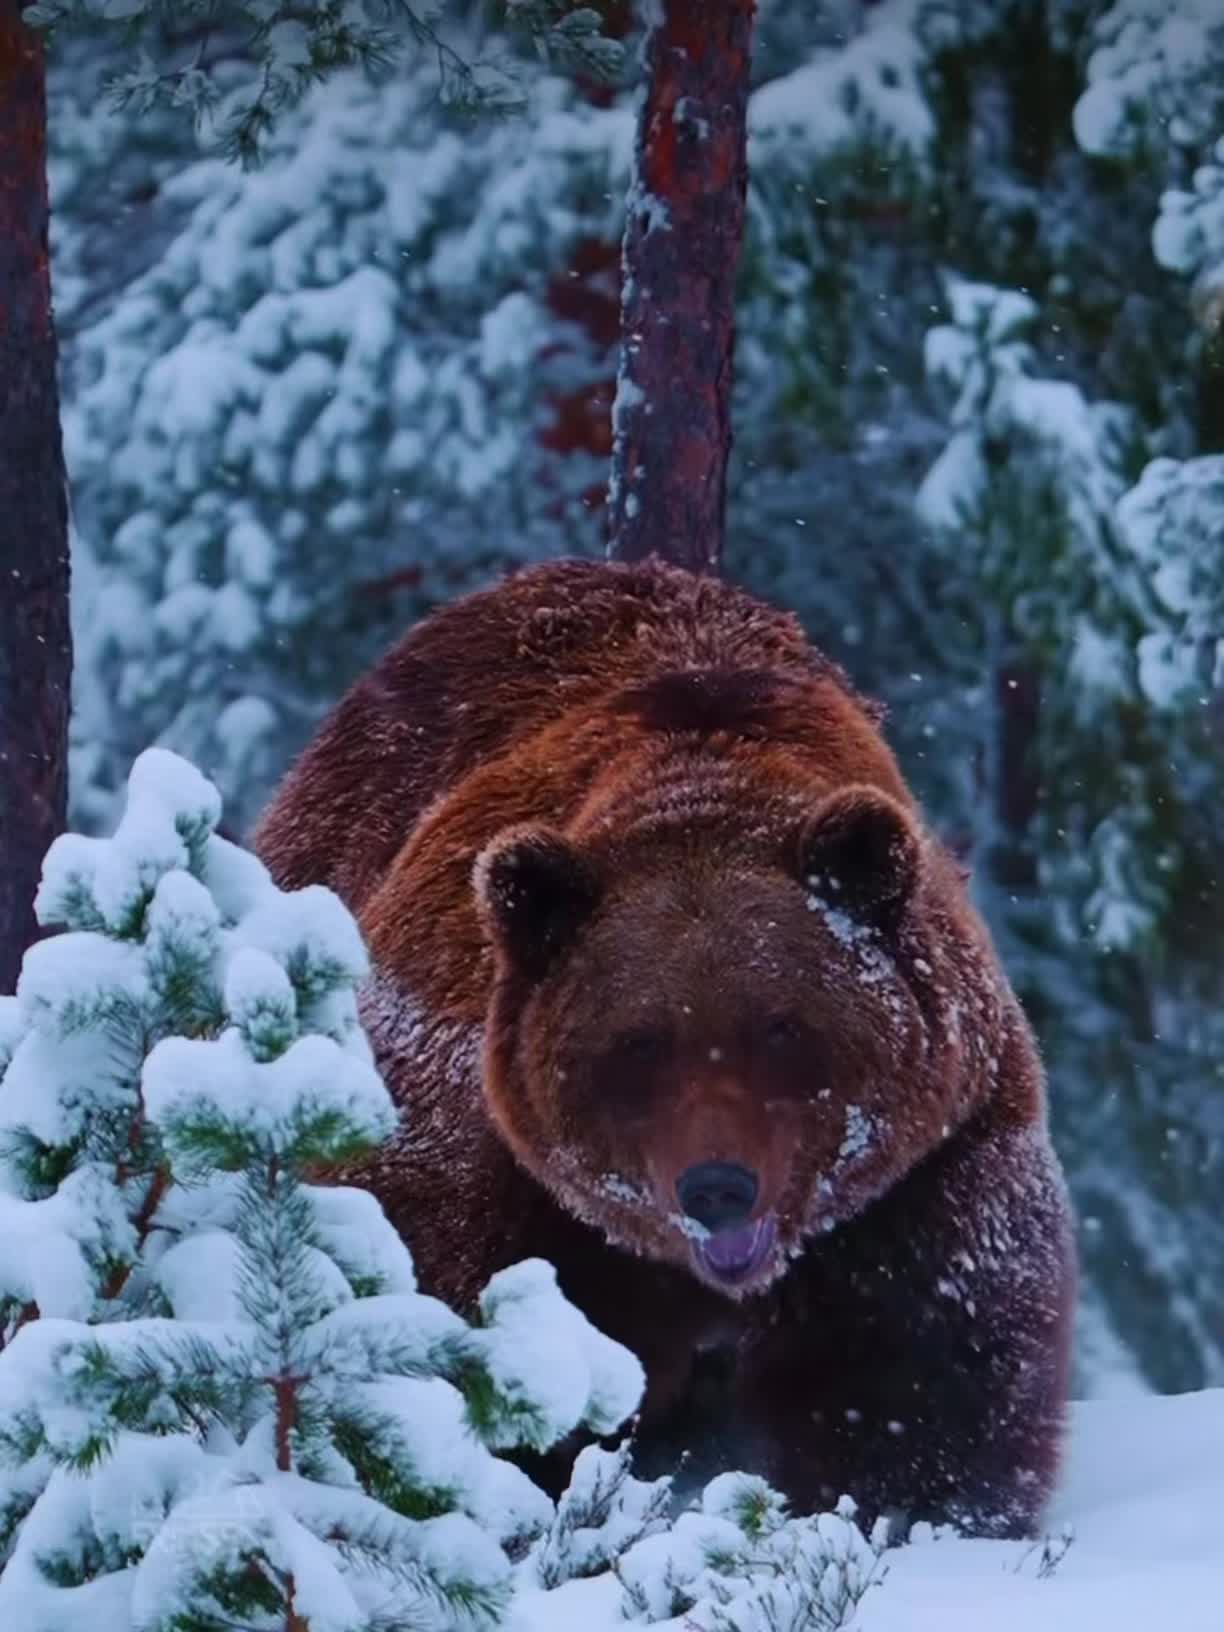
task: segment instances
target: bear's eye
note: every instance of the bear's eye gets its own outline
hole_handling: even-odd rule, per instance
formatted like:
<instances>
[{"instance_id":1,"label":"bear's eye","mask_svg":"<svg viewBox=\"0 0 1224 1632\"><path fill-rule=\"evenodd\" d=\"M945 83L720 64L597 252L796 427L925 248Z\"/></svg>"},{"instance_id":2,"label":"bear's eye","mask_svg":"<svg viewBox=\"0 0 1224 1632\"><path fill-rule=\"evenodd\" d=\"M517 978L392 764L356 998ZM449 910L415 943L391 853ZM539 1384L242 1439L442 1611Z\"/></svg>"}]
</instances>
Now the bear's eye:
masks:
<instances>
[{"instance_id":1,"label":"bear's eye","mask_svg":"<svg viewBox=\"0 0 1224 1632\"><path fill-rule=\"evenodd\" d=\"M767 1048L772 1051L781 1052L791 1048L802 1040L805 1028L799 1019L790 1015L779 1015L768 1020L764 1029L764 1040Z\"/></svg>"},{"instance_id":2,"label":"bear's eye","mask_svg":"<svg viewBox=\"0 0 1224 1632\"><path fill-rule=\"evenodd\" d=\"M670 1053L670 1039L667 1033L660 1029L643 1029L624 1034L614 1042L610 1051L615 1065L639 1070L662 1063Z\"/></svg>"}]
</instances>

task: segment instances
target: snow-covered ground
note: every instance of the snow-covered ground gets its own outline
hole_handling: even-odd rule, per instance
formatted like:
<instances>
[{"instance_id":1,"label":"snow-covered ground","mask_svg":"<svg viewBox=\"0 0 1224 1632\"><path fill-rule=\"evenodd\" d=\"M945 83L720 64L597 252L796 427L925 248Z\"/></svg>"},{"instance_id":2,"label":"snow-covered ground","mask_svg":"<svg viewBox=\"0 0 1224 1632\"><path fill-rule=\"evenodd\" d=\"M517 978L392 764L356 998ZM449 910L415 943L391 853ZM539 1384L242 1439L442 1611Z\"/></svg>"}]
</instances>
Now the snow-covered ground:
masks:
<instances>
[{"instance_id":1,"label":"snow-covered ground","mask_svg":"<svg viewBox=\"0 0 1224 1632\"><path fill-rule=\"evenodd\" d=\"M889 1554L887 1577L863 1599L854 1632L1220 1632L1224 1627L1224 1389L1173 1397L1139 1396L1076 1405L1064 1482L1048 1521L1053 1538L1068 1527L1074 1536L1067 1548L1058 1540L1050 1547L952 1539L927 1539ZM513 1632L619 1632L618 1594L607 1578L521 1599ZM690 1632L681 1619L674 1632Z\"/></svg>"},{"instance_id":2,"label":"snow-covered ground","mask_svg":"<svg viewBox=\"0 0 1224 1632\"><path fill-rule=\"evenodd\" d=\"M1053 1533L1069 1525L1075 1538L1049 1577L1041 1579L1041 1549L986 1542L941 1541L894 1553L888 1579L863 1605L861 1632L1072 1632L1220 1632L1224 1625L1224 1389L1172 1397L1136 1397L1076 1405L1066 1477L1048 1522Z\"/></svg>"}]
</instances>

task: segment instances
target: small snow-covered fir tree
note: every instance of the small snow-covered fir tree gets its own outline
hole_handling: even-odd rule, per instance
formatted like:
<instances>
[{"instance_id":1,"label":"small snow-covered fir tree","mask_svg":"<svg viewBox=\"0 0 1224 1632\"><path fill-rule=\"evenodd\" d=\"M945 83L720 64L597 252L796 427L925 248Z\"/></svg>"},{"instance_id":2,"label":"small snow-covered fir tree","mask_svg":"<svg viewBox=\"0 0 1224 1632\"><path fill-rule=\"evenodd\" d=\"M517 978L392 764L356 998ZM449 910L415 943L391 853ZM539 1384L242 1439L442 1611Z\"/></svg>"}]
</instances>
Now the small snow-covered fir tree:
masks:
<instances>
[{"instance_id":1,"label":"small snow-covered fir tree","mask_svg":"<svg viewBox=\"0 0 1224 1632\"><path fill-rule=\"evenodd\" d=\"M519 1574L524 1585L550 1591L566 1583L598 1575L613 1567L638 1542L665 1530L672 1499L670 1478L642 1481L632 1476L630 1446L626 1440L614 1452L587 1446L576 1459L569 1485L561 1499L546 1531L536 1540Z\"/></svg>"},{"instance_id":2,"label":"small snow-covered fir tree","mask_svg":"<svg viewBox=\"0 0 1224 1632\"><path fill-rule=\"evenodd\" d=\"M579 1426L607 1433L637 1405L641 1368L562 1299L550 1266L530 1261L493 1277L473 1324L417 1291L410 1255L368 1193L313 1185L306 1175L389 1134L394 1114L357 1021L354 989L366 966L361 940L345 908L322 887L282 894L257 860L215 834L220 804L214 788L182 760L153 749L133 767L125 815L111 839L61 838L48 854L38 908L42 921L67 928L28 952L17 997L0 1002L0 1579L0 1623L16 1632L222 1632L353 1632L490 1627L498 1622L512 1583L506 1546L521 1548L551 1522L551 1504L520 1470L493 1453L519 1445L541 1450Z\"/></svg>"},{"instance_id":3,"label":"small snow-covered fir tree","mask_svg":"<svg viewBox=\"0 0 1224 1632\"><path fill-rule=\"evenodd\" d=\"M683 1615L683 1625L695 1632L836 1632L853 1624L860 1601L883 1577L886 1522L882 1520L867 1539L854 1521L855 1504L844 1497L834 1512L800 1518L789 1516L784 1502L761 1478L732 1472L710 1481L697 1508L681 1515L670 1530L643 1539L617 1563L624 1595L622 1611L630 1622L653 1624Z\"/></svg>"},{"instance_id":4,"label":"small snow-covered fir tree","mask_svg":"<svg viewBox=\"0 0 1224 1632\"><path fill-rule=\"evenodd\" d=\"M784 1499L760 1478L742 1473L722 1474L710 1482L692 1506L669 1523L670 1479L643 1481L633 1478L627 1444L612 1453L590 1446L576 1460L570 1485L547 1529L518 1568L518 1614L512 1625L528 1632L538 1592L556 1594L548 1606L547 1625L561 1624L557 1613L571 1602L577 1619L583 1600L570 1592L574 1584L611 1573L617 1583L619 1616L634 1625L683 1625L687 1632L838 1632L853 1625L861 1599L884 1578L887 1522L881 1520L867 1537L855 1522L855 1504L844 1497L834 1512L805 1517L789 1516Z\"/></svg>"}]
</instances>

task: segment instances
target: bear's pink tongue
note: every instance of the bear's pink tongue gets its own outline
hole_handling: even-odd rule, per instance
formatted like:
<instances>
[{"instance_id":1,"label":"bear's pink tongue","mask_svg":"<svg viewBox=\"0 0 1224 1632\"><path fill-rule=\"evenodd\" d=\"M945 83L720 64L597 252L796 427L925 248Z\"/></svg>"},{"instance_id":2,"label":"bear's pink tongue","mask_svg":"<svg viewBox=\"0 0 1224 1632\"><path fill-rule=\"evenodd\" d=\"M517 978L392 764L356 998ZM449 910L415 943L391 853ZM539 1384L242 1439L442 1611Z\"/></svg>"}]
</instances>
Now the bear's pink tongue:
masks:
<instances>
[{"instance_id":1,"label":"bear's pink tongue","mask_svg":"<svg viewBox=\"0 0 1224 1632\"><path fill-rule=\"evenodd\" d=\"M744 1276L752 1272L764 1262L774 1244L775 1232L775 1218L770 1212L750 1225L736 1229L720 1231L710 1235L700 1242L699 1252L707 1268L720 1278L730 1279Z\"/></svg>"}]
</instances>

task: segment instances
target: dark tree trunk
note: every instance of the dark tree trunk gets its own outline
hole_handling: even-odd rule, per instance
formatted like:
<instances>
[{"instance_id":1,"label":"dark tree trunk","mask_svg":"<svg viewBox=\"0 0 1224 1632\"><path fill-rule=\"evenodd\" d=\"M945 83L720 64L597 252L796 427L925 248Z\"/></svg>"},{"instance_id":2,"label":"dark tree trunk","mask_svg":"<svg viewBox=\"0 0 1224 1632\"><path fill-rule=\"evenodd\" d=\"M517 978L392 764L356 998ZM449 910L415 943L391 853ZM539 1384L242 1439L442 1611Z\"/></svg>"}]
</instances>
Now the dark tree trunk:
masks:
<instances>
[{"instance_id":1,"label":"dark tree trunk","mask_svg":"<svg viewBox=\"0 0 1224 1632\"><path fill-rule=\"evenodd\" d=\"M41 40L21 22L21 0L0 0L0 992L13 990L24 950L37 934L32 906L45 850L64 825L71 642L69 627L67 518L49 276L45 77Z\"/></svg>"},{"instance_id":2,"label":"dark tree trunk","mask_svg":"<svg viewBox=\"0 0 1224 1632\"><path fill-rule=\"evenodd\" d=\"M755 0L659 0L659 20L652 25L645 48L647 86L639 124L624 246L620 376L615 407L609 554L613 559L636 560L655 554L698 571L718 571L722 556L727 465L731 442L730 414L736 273L743 233L747 177L746 118Z\"/></svg>"}]
</instances>

